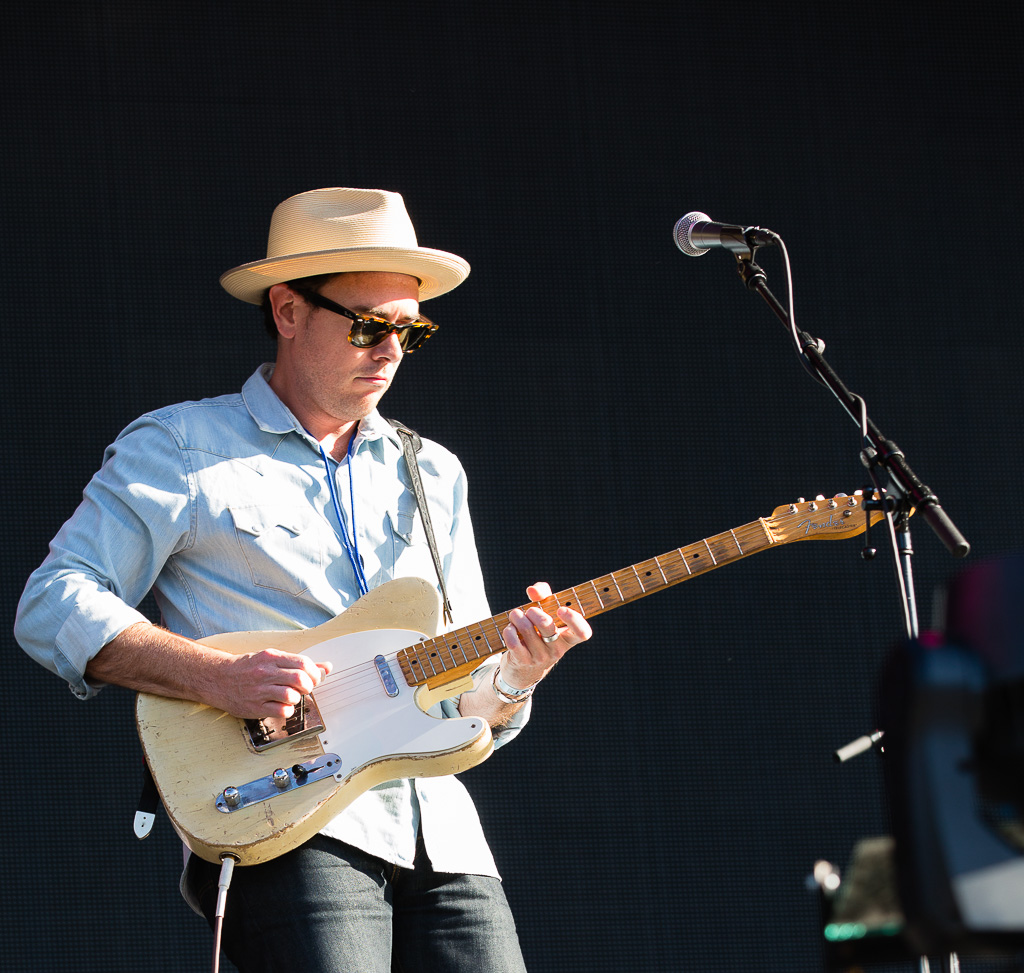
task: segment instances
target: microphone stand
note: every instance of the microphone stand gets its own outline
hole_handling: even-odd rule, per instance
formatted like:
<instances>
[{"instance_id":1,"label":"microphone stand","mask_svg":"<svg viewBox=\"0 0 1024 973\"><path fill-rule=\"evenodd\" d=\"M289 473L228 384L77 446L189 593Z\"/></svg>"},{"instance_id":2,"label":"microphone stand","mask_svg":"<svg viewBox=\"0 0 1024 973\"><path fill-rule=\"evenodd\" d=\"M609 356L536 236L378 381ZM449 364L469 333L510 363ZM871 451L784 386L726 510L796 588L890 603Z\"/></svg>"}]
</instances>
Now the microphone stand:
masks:
<instances>
[{"instance_id":1,"label":"microphone stand","mask_svg":"<svg viewBox=\"0 0 1024 973\"><path fill-rule=\"evenodd\" d=\"M917 640L919 632L911 565L912 549L909 530L909 519L912 508L916 508L953 556L961 559L970 551L970 544L942 508L937 497L911 469L903 452L868 418L864 399L849 390L823 356L824 343L792 325L791 316L768 289L766 274L755 262L754 255L766 235L786 249L778 235L753 226L743 232L748 250L730 247L737 261L739 274L747 287L760 295L794 338L803 364L815 380L829 389L861 430L863 445L860 455L886 514L908 640ZM883 732L877 730L834 752L836 762L843 762L869 749L882 749ZM959 960L955 951L942 958L943 973L959 973ZM880 486L874 474L880 467L887 474L890 488L888 497ZM918 973L930 973L928 956L920 956ZM866 546L863 552L865 557L874 557L874 549Z\"/></svg>"},{"instance_id":2,"label":"microphone stand","mask_svg":"<svg viewBox=\"0 0 1024 973\"><path fill-rule=\"evenodd\" d=\"M970 551L970 545L940 504L937 496L912 470L902 450L891 440L887 438L867 415L864 399L849 390L823 356L824 343L805 332L793 330L789 314L768 288L765 271L754 261L755 245L746 252L736 252L738 271L747 288L759 294L797 341L802 362L815 379L829 389L861 430L864 445L860 456L877 490L876 469L883 469L889 478L889 496L895 496L895 523L889 513L888 519L908 638L915 639L919 633L910 560L913 553L909 530L910 509L916 508L953 556L961 559ZM753 239L752 227L748 239Z\"/></svg>"}]
</instances>

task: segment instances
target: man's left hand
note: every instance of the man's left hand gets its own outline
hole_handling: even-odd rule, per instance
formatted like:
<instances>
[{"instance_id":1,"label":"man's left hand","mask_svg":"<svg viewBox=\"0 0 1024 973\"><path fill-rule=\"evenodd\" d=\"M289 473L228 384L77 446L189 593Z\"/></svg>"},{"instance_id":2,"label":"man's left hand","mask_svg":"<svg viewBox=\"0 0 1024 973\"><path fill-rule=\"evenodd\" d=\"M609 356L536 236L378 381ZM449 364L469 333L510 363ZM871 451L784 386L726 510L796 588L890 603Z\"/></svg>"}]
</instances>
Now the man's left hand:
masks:
<instances>
[{"instance_id":1,"label":"man's left hand","mask_svg":"<svg viewBox=\"0 0 1024 973\"><path fill-rule=\"evenodd\" d=\"M593 633L589 624L579 612L563 606L558 608L554 618L535 604L524 611L518 608L509 613L510 623L501 633L507 649L501 664L501 676L506 683L515 688L528 688L543 679L570 648L589 639ZM551 597L552 591L547 583L541 582L527 588L527 596L533 602L541 602Z\"/></svg>"}]
</instances>

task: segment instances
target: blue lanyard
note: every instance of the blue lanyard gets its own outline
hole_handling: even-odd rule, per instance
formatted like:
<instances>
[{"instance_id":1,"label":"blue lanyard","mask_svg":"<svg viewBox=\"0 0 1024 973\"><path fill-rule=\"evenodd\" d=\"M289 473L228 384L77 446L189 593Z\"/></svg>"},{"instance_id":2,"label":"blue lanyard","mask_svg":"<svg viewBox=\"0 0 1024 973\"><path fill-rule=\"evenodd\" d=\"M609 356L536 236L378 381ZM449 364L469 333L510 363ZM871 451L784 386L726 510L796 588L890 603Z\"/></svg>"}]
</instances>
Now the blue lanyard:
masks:
<instances>
[{"instance_id":1,"label":"blue lanyard","mask_svg":"<svg viewBox=\"0 0 1024 973\"><path fill-rule=\"evenodd\" d=\"M354 430L349 442L346 457L348 464L351 519L351 539L345 528L345 524L340 507L328 458L322 446L318 444L325 468L329 490L338 523L335 529L345 549L353 568L359 589L360 595L365 595L369 590L358 548L358 539L356 526L352 466L353 448L357 432Z\"/></svg>"}]
</instances>

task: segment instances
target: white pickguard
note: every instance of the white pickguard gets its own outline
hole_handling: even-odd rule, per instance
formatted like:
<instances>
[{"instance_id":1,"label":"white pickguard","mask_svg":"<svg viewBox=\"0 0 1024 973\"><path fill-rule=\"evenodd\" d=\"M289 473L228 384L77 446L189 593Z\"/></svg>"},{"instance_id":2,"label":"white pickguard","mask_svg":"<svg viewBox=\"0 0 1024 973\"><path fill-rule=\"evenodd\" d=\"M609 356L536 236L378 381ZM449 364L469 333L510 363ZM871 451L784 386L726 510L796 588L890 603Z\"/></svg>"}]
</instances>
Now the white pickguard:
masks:
<instances>
[{"instance_id":1,"label":"white pickguard","mask_svg":"<svg viewBox=\"0 0 1024 973\"><path fill-rule=\"evenodd\" d=\"M480 734L482 728L480 719L468 718L444 719L425 713L417 702L419 691L408 686L395 658L398 651L427 636L398 628L345 634L320 643L306 653L313 659L332 662L333 671L312 694L326 727L319 738L325 752L337 754L341 759L341 768L335 776L340 781L384 756L419 755L426 757L460 748ZM399 694L391 698L387 693L374 660L377 655L383 655L388 661Z\"/></svg>"}]
</instances>

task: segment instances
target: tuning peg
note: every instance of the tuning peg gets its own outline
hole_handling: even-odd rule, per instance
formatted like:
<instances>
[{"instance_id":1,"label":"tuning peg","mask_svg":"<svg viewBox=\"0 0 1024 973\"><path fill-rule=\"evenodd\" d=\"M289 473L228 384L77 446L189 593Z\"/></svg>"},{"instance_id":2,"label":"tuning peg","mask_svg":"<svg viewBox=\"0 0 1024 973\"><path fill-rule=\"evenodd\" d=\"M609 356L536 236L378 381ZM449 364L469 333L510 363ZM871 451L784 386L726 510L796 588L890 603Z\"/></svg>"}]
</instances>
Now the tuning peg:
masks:
<instances>
[{"instance_id":1,"label":"tuning peg","mask_svg":"<svg viewBox=\"0 0 1024 973\"><path fill-rule=\"evenodd\" d=\"M803 497L798 497L796 502L799 503L803 503L805 502L805 498Z\"/></svg>"},{"instance_id":2,"label":"tuning peg","mask_svg":"<svg viewBox=\"0 0 1024 973\"><path fill-rule=\"evenodd\" d=\"M815 497L816 502L817 501L823 501L827 498L820 494Z\"/></svg>"}]
</instances>

